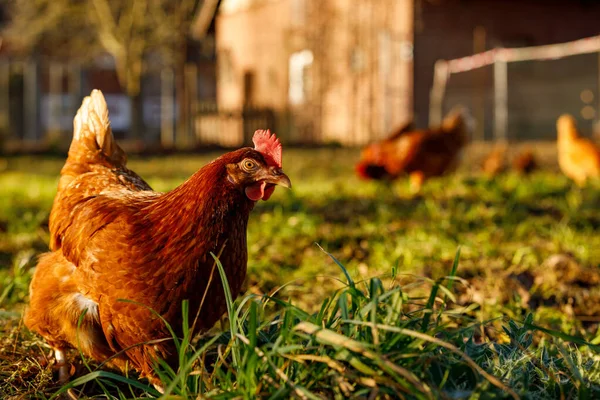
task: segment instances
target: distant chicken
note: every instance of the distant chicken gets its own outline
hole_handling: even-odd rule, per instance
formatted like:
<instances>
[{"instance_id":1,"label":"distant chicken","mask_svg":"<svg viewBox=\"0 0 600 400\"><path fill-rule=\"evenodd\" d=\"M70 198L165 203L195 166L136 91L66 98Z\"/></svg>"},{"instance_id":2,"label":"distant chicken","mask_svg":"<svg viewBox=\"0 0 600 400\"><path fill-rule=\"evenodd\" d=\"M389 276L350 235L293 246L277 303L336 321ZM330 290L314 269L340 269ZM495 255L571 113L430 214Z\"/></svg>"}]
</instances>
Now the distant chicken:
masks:
<instances>
[{"instance_id":1,"label":"distant chicken","mask_svg":"<svg viewBox=\"0 0 600 400\"><path fill-rule=\"evenodd\" d=\"M246 231L250 213L257 201L269 199L277 185L292 187L281 167L282 148L278 139L267 131L257 131L253 136L254 148L244 148L225 154L203 167L178 187L167 193L154 192L144 180L126 167L126 157L111 133L107 105L101 92L95 89L90 97L86 97L74 120L74 135L67 160L62 170L57 193L50 216L50 252L40 257L30 288L30 302L24 321L29 328L43 336L54 350L61 382L68 380L64 352L68 347L79 348L85 355L100 361L110 360L109 364L122 370L131 365L160 389L161 384L152 367L160 357L176 368L178 357L171 335L163 320L167 321L179 337L183 334L182 300L189 300L188 324L196 332L210 328L226 311L224 289L212 254L218 257L224 268L232 294L236 296L240 291L246 274L247 260L247 244Z\"/></svg>"},{"instance_id":2,"label":"distant chicken","mask_svg":"<svg viewBox=\"0 0 600 400\"><path fill-rule=\"evenodd\" d=\"M457 162L459 152L466 145L468 133L464 110L458 109L449 113L444 119L439 127L423 130L413 130L410 124L396 130L390 137L382 141L370 144L362 151L360 160L356 166L357 175L364 179L395 179L404 174L408 174L413 189L419 190L427 178L441 175L453 168Z\"/></svg>"},{"instance_id":3,"label":"distant chicken","mask_svg":"<svg viewBox=\"0 0 600 400\"><path fill-rule=\"evenodd\" d=\"M600 148L590 140L580 137L575 120L571 115L565 114L557 119L558 147L558 160L560 168L565 175L575 181L579 187L584 186L589 179L593 178L597 179L600 178Z\"/></svg>"},{"instance_id":4,"label":"distant chicken","mask_svg":"<svg viewBox=\"0 0 600 400\"><path fill-rule=\"evenodd\" d=\"M492 150L484 160L482 166L482 170L487 177L493 177L499 174L505 170L507 146L506 142L498 142Z\"/></svg>"},{"instance_id":5,"label":"distant chicken","mask_svg":"<svg viewBox=\"0 0 600 400\"><path fill-rule=\"evenodd\" d=\"M529 148L525 148L519 153L515 156L512 162L513 169L517 172L521 174L529 174L539 167L535 156L533 151Z\"/></svg>"}]
</instances>

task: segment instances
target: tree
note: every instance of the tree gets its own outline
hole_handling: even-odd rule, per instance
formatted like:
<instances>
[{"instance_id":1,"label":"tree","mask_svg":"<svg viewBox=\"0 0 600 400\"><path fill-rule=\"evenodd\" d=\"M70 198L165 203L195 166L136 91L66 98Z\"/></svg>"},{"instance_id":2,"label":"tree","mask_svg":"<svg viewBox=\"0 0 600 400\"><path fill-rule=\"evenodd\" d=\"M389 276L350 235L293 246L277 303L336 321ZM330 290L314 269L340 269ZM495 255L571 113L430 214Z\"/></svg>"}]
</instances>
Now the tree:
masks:
<instances>
[{"instance_id":1,"label":"tree","mask_svg":"<svg viewBox=\"0 0 600 400\"><path fill-rule=\"evenodd\" d=\"M114 58L117 77L122 88L132 101L132 132L134 137L140 137L142 122L140 89L145 60L152 56L161 66L173 68L176 72L177 88L180 105L186 102L184 66L187 56L186 52L190 27L193 21L195 9L198 5L199 0L89 0L85 1L69 0L11 0L9 4L10 21L5 33L11 42L30 54L44 54L76 60L90 60L105 51ZM188 115L180 115L180 124L184 125Z\"/></svg>"}]
</instances>

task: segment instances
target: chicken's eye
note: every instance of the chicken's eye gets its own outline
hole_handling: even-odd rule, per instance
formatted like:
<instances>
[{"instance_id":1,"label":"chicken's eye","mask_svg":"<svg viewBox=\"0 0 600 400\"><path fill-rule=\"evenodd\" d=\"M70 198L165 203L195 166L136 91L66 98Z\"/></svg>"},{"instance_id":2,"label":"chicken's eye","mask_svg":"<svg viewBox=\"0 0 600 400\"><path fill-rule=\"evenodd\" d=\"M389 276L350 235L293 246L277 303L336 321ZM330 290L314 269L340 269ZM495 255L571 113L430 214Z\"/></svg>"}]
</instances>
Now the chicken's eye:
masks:
<instances>
[{"instance_id":1,"label":"chicken's eye","mask_svg":"<svg viewBox=\"0 0 600 400\"><path fill-rule=\"evenodd\" d=\"M246 171L253 171L258 168L258 166L256 162L250 159L246 159L242 161L242 169L244 169Z\"/></svg>"}]
</instances>

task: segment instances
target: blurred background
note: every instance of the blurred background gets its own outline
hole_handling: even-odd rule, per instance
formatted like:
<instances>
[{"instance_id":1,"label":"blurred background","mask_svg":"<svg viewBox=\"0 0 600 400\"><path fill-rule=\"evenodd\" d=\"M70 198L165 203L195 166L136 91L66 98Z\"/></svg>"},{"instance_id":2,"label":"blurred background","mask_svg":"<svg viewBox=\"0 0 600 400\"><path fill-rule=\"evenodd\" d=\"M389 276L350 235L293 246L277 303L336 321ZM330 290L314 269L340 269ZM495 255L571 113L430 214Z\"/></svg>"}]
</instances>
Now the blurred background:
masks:
<instances>
[{"instance_id":1,"label":"blurred background","mask_svg":"<svg viewBox=\"0 0 600 400\"><path fill-rule=\"evenodd\" d=\"M83 97L96 87L105 92L116 137L126 150L191 149L206 146L237 146L247 142L254 129L270 127L287 143L361 145L383 137L395 127L413 117L418 127L427 126L457 103L467 105L476 121L472 140L553 140L556 136L554 125L557 115L567 112L575 115L583 131L589 132L600 117L600 42L599 35L600 0L270 0L146 0L126 1L104 0L5 0L0 3L1 35L0 60L0 149L6 153L65 149L69 146L73 117ZM505 57L490 52L454 64L435 62L470 56L495 48L530 48ZM562 45L546 49L533 47L557 43Z\"/></svg>"}]
</instances>

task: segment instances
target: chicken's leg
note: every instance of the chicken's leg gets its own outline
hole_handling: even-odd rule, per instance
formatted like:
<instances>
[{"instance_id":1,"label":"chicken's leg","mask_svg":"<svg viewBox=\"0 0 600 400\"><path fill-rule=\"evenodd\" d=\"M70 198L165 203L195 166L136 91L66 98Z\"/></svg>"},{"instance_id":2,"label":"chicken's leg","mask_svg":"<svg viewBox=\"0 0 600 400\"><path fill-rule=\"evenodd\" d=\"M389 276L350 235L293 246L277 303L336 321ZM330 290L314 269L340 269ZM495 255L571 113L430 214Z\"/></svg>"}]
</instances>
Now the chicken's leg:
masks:
<instances>
[{"instance_id":1,"label":"chicken's leg","mask_svg":"<svg viewBox=\"0 0 600 400\"><path fill-rule=\"evenodd\" d=\"M56 364L59 368L59 372L58 383L62 386L68 383L70 378L69 374L68 365L66 361L64 350L58 348L54 348L54 353ZM69 388L65 396L64 392L59 398L63 399L74 400L78 400L79 398L74 392L72 388Z\"/></svg>"},{"instance_id":2,"label":"chicken's leg","mask_svg":"<svg viewBox=\"0 0 600 400\"><path fill-rule=\"evenodd\" d=\"M54 355L56 360L56 364L59 368L59 374L58 381L61 386L67 384L69 380L69 375L68 366L66 362L65 355L63 350L55 347L54 351Z\"/></svg>"}]
</instances>

